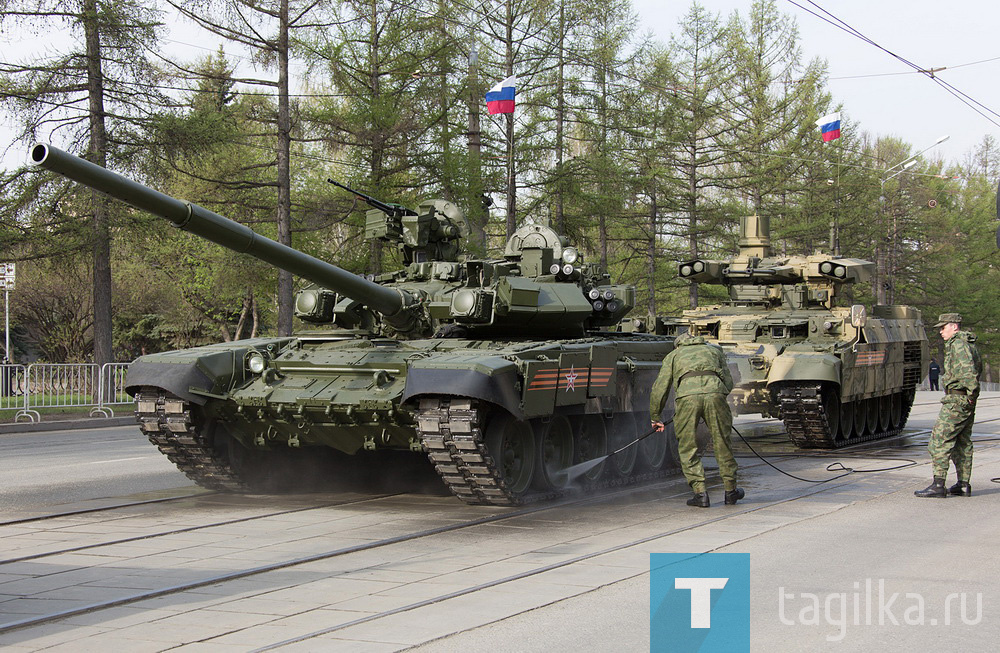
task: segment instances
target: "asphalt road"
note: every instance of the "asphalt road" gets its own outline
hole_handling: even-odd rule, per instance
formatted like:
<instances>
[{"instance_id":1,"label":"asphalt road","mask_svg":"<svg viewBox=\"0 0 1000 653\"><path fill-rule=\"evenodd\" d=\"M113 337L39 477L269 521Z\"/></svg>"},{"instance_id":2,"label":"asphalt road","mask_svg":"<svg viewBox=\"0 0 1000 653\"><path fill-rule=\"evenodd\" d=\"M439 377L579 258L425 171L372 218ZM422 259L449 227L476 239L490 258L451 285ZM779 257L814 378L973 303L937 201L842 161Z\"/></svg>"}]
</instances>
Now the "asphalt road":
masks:
<instances>
[{"instance_id":1,"label":"asphalt road","mask_svg":"<svg viewBox=\"0 0 1000 653\"><path fill-rule=\"evenodd\" d=\"M175 468L141 433L136 426L0 435L0 519L7 520L101 504L156 497L161 493L179 488L194 488L193 483Z\"/></svg>"},{"instance_id":2,"label":"asphalt road","mask_svg":"<svg viewBox=\"0 0 1000 653\"><path fill-rule=\"evenodd\" d=\"M738 507L724 507L716 485L710 511L685 507L686 489L680 479L616 499L598 501L387 546L345 557L115 610L105 610L0 637L0 647L14 651L183 650L246 651L314 633L322 634L280 650L325 651L524 651L642 651L650 649L650 554L742 553L750 555L747 612L751 651L993 651L1000 636L1000 560L995 553L1000 523L995 517L1000 486L989 481L1000 476L1000 394L984 395L977 413L973 498L917 499L912 494L930 481L925 435L937 416L939 394L919 393L906 437L846 451L794 456L766 426L745 429L777 466L805 478L820 479L841 473L827 466L837 462L862 470L896 467L815 486L784 476L751 456L741 454L741 481L749 495ZM165 582L309 555L496 511L464 505L450 497L403 494L361 505L321 508L110 548L88 556L73 555L8 567L1 593L12 618L60 609L40 603L62 601L68 606ZM116 503L195 488L132 427L56 433L0 436L0 515L8 519L87 504ZM284 504L280 498L238 497L226 503L210 500L133 509L124 523L117 513L9 527L0 547L7 558L59 547L268 512ZM531 576L515 576L542 566L552 567Z\"/></svg>"}]
</instances>

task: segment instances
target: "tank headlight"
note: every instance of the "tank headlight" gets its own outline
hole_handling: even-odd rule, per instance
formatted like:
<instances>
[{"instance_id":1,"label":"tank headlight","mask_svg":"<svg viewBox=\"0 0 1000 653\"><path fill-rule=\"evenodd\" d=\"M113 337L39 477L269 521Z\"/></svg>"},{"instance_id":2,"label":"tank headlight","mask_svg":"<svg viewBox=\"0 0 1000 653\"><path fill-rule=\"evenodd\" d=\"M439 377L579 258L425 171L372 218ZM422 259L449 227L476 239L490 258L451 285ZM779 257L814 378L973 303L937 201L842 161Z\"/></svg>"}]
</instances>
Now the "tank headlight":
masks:
<instances>
[{"instance_id":1,"label":"tank headlight","mask_svg":"<svg viewBox=\"0 0 1000 653\"><path fill-rule=\"evenodd\" d=\"M477 305L477 295L474 290L464 289L454 295L452 302L452 313L457 316L469 316L474 313Z\"/></svg>"},{"instance_id":2,"label":"tank headlight","mask_svg":"<svg viewBox=\"0 0 1000 653\"><path fill-rule=\"evenodd\" d=\"M833 272L834 276L842 278L846 276L846 268L842 266L835 266Z\"/></svg>"},{"instance_id":3,"label":"tank headlight","mask_svg":"<svg viewBox=\"0 0 1000 653\"><path fill-rule=\"evenodd\" d=\"M819 269L821 273L826 274L830 274L833 269L833 265L827 261L820 264Z\"/></svg>"},{"instance_id":4,"label":"tank headlight","mask_svg":"<svg viewBox=\"0 0 1000 653\"><path fill-rule=\"evenodd\" d=\"M568 247L562 251L562 259L564 263L571 264L575 263L579 257L579 253L577 249L572 247Z\"/></svg>"},{"instance_id":5,"label":"tank headlight","mask_svg":"<svg viewBox=\"0 0 1000 653\"><path fill-rule=\"evenodd\" d=\"M263 355L259 352L252 352L247 359L247 366L250 371L255 374L260 374L266 369L266 361Z\"/></svg>"},{"instance_id":6,"label":"tank headlight","mask_svg":"<svg viewBox=\"0 0 1000 653\"><path fill-rule=\"evenodd\" d=\"M561 270L561 265L557 263L552 263L554 264L551 264L549 269L549 273L553 275L559 274Z\"/></svg>"},{"instance_id":7,"label":"tank headlight","mask_svg":"<svg viewBox=\"0 0 1000 653\"><path fill-rule=\"evenodd\" d=\"M695 261L692 266L694 272L698 273L702 272L705 268L705 264L701 261Z\"/></svg>"},{"instance_id":8,"label":"tank headlight","mask_svg":"<svg viewBox=\"0 0 1000 653\"><path fill-rule=\"evenodd\" d=\"M307 322L320 323L333 321L333 310L336 303L336 294L331 291L320 288L307 288L298 292L295 301L295 316Z\"/></svg>"},{"instance_id":9,"label":"tank headlight","mask_svg":"<svg viewBox=\"0 0 1000 653\"><path fill-rule=\"evenodd\" d=\"M683 265L680 269L680 276L690 276L693 272L693 268L689 265Z\"/></svg>"},{"instance_id":10,"label":"tank headlight","mask_svg":"<svg viewBox=\"0 0 1000 653\"><path fill-rule=\"evenodd\" d=\"M318 295L314 292L302 292L297 295L295 302L295 308L299 313L306 314L311 314L316 308L318 304Z\"/></svg>"}]
</instances>

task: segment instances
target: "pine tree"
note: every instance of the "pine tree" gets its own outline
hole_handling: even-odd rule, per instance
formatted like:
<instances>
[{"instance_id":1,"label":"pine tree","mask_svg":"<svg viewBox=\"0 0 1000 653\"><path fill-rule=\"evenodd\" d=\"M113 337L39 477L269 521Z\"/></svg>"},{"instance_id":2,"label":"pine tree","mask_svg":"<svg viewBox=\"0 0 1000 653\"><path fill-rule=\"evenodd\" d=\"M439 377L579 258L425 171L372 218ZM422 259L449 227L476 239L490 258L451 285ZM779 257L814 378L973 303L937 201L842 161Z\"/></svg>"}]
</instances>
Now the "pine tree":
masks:
<instances>
[{"instance_id":1,"label":"pine tree","mask_svg":"<svg viewBox=\"0 0 1000 653\"><path fill-rule=\"evenodd\" d=\"M277 106L274 113L262 115L259 121L272 136L274 153L273 178L265 183L276 190L276 209L277 241L287 246L292 246L292 190L291 157L294 126L291 88L290 65L302 42L310 33L330 27L330 20L321 13L324 6L311 0L279 0L275 3L252 0L167 0L183 15L211 33L251 50L255 59L275 71L276 79L240 79L242 83L263 87L272 92ZM293 311L293 280L290 272L279 270L278 275L278 333L285 336L291 334Z\"/></svg>"},{"instance_id":2,"label":"pine tree","mask_svg":"<svg viewBox=\"0 0 1000 653\"><path fill-rule=\"evenodd\" d=\"M44 31L56 21L68 26L73 40L68 52L38 57L26 63L4 63L0 69L0 101L16 116L21 140L27 142L56 133L68 141L59 144L70 150L83 150L85 158L99 165L125 169L135 151L134 134L141 130L145 116L163 100L153 82L156 76L145 54L156 45L159 12L132 0L111 4L88 0L67 2L7 0L0 5L0 20L4 26L16 24ZM50 256L90 248L93 276L93 361L100 364L112 361L112 295L111 248L114 223L121 210L97 192L78 192L77 188L48 174L37 175L21 170L0 180L0 190L6 197L2 219L8 234L22 230L27 223L35 227L17 239L28 247L23 256ZM79 218L82 214L90 217L85 227Z\"/></svg>"}]
</instances>

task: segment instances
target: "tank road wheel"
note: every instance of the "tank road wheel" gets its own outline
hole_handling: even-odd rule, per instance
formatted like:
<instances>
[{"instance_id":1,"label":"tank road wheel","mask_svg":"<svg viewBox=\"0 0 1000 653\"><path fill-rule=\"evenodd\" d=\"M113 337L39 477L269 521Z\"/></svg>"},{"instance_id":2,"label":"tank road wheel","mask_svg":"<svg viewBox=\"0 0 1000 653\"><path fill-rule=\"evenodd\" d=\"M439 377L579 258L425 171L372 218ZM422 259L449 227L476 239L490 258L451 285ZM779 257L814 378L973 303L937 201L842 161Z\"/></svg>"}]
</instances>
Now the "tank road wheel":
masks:
<instances>
[{"instance_id":1,"label":"tank road wheel","mask_svg":"<svg viewBox=\"0 0 1000 653\"><path fill-rule=\"evenodd\" d=\"M868 435L873 435L879 430L879 401L877 397L873 397L865 400L867 416L866 428L865 433Z\"/></svg>"},{"instance_id":2,"label":"tank road wheel","mask_svg":"<svg viewBox=\"0 0 1000 653\"><path fill-rule=\"evenodd\" d=\"M831 439L838 441L844 439L844 437L840 430L841 414L841 406L837 391L831 387L824 389L822 394L823 404L823 409L827 424L827 428Z\"/></svg>"},{"instance_id":3,"label":"tank road wheel","mask_svg":"<svg viewBox=\"0 0 1000 653\"><path fill-rule=\"evenodd\" d=\"M449 490L463 501L470 504L518 505L522 503L531 486L536 461L536 442L531 424L518 420L500 408L466 397L422 396L416 414L417 432L429 460Z\"/></svg>"},{"instance_id":4,"label":"tank road wheel","mask_svg":"<svg viewBox=\"0 0 1000 653\"><path fill-rule=\"evenodd\" d=\"M854 435L854 412L855 406L854 402L844 401L840 401L840 414L838 432L838 440L848 440Z\"/></svg>"},{"instance_id":5,"label":"tank road wheel","mask_svg":"<svg viewBox=\"0 0 1000 653\"><path fill-rule=\"evenodd\" d=\"M487 427L485 437L487 449L494 462L497 474L509 493L516 496L525 493L531 485L534 473L536 454L534 434L530 425L518 421L506 413L493 418Z\"/></svg>"},{"instance_id":6,"label":"tank road wheel","mask_svg":"<svg viewBox=\"0 0 1000 653\"><path fill-rule=\"evenodd\" d=\"M905 425L913 405L915 398L915 388L908 388L910 389L905 389L901 392L902 410L899 427L900 429Z\"/></svg>"},{"instance_id":7,"label":"tank road wheel","mask_svg":"<svg viewBox=\"0 0 1000 653\"><path fill-rule=\"evenodd\" d=\"M538 440L534 486L541 490L548 490L562 487L565 483L565 474L560 473L574 464L574 441L573 430L567 418L563 415L556 414L546 423L540 423L537 434Z\"/></svg>"},{"instance_id":8,"label":"tank road wheel","mask_svg":"<svg viewBox=\"0 0 1000 653\"><path fill-rule=\"evenodd\" d=\"M879 427L880 431L885 432L892 431L895 427L892 417L892 395L884 395L878 398Z\"/></svg>"},{"instance_id":9,"label":"tank road wheel","mask_svg":"<svg viewBox=\"0 0 1000 653\"><path fill-rule=\"evenodd\" d=\"M863 437L865 434L867 425L868 405L866 401L862 399L853 402L854 408L854 437Z\"/></svg>"},{"instance_id":10,"label":"tank road wheel","mask_svg":"<svg viewBox=\"0 0 1000 653\"><path fill-rule=\"evenodd\" d=\"M573 420L574 431L576 435L575 444L575 463L581 463L604 456L608 453L607 431L602 416L598 414L587 414L580 416L576 416ZM606 466L604 461L583 475L586 481L593 482L600 478Z\"/></svg>"},{"instance_id":11,"label":"tank road wheel","mask_svg":"<svg viewBox=\"0 0 1000 653\"><path fill-rule=\"evenodd\" d=\"M890 413L891 429L897 429L902 428L903 416L903 400L902 393L896 392L890 396Z\"/></svg>"},{"instance_id":12,"label":"tank road wheel","mask_svg":"<svg viewBox=\"0 0 1000 653\"><path fill-rule=\"evenodd\" d=\"M608 443L609 454L634 441L637 436L636 425L631 413L616 412L610 420ZM635 444L609 458L610 468L614 476L621 478L628 478L633 472L638 455L638 448Z\"/></svg>"}]
</instances>

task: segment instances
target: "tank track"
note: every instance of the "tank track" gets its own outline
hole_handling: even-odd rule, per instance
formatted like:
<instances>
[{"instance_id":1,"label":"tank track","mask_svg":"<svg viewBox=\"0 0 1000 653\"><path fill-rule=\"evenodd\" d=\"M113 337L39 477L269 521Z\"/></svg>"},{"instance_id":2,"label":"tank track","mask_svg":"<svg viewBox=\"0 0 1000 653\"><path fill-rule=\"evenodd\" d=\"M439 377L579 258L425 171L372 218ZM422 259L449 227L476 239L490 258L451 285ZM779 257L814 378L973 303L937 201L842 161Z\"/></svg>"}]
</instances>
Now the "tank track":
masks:
<instances>
[{"instance_id":1,"label":"tank track","mask_svg":"<svg viewBox=\"0 0 1000 653\"><path fill-rule=\"evenodd\" d=\"M825 409L822 400L822 386L817 384L792 384L784 386L780 391L778 396L780 411L789 439L798 447L831 449L896 436L902 432L912 407L912 399L904 399L900 421L903 426L897 428L839 440L830 431Z\"/></svg>"},{"instance_id":2,"label":"tank track","mask_svg":"<svg viewBox=\"0 0 1000 653\"><path fill-rule=\"evenodd\" d=\"M418 434L430 461L450 491L466 503L505 506L514 506L562 497L565 492L530 490L517 495L507 488L487 450L483 434L486 412L474 399L449 398L422 398L418 415ZM193 414L190 403L156 388L144 388L135 396L135 415L142 431L153 444L190 479L202 487L225 492L247 492L249 488L229 462L215 450L209 437ZM672 469L632 473L629 477L608 479L586 484L583 488L589 491L665 478Z\"/></svg>"},{"instance_id":3,"label":"tank track","mask_svg":"<svg viewBox=\"0 0 1000 653\"><path fill-rule=\"evenodd\" d=\"M505 506L513 506L554 499L564 495L565 491L541 491L532 489L519 494L513 492L508 488L487 448L483 435L487 411L476 401L465 398L435 397L421 399L417 417L417 431L430 461L450 491L466 503ZM634 473L627 477L607 479L608 473L600 480L584 484L581 489L590 491L660 479L677 470L667 469ZM636 468L642 464L637 460Z\"/></svg>"},{"instance_id":4,"label":"tank track","mask_svg":"<svg viewBox=\"0 0 1000 653\"><path fill-rule=\"evenodd\" d=\"M157 448L189 478L202 487L227 492L242 492L248 489L227 460L216 452L209 437L203 432L200 424L194 419L188 402L155 388L145 388L135 395L135 415L142 431Z\"/></svg>"}]
</instances>

